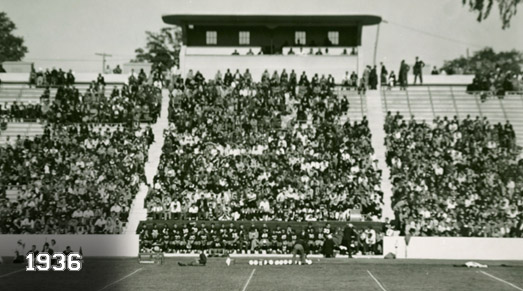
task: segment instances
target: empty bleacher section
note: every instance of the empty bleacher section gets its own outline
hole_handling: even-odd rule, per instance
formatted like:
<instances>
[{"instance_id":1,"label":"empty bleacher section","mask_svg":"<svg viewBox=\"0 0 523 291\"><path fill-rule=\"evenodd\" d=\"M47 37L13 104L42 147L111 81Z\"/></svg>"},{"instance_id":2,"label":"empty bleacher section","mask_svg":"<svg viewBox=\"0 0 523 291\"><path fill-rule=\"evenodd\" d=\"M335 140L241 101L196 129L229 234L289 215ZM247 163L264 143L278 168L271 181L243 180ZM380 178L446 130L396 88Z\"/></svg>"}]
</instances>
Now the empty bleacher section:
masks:
<instances>
[{"instance_id":1,"label":"empty bleacher section","mask_svg":"<svg viewBox=\"0 0 523 291\"><path fill-rule=\"evenodd\" d=\"M441 117L445 116L449 117L456 116L461 119L466 118L468 114L472 117L478 116L487 118L492 123L505 123L508 119L515 129L518 144L523 146L523 95L519 94L508 94L501 99L497 98L490 98L483 102L478 94L468 94L464 86L419 86L417 87L410 87L405 91L395 89L391 90L382 90L382 99L383 109L394 113L399 112L408 119L411 115L417 120L424 120L429 123L437 116Z\"/></svg>"}]
</instances>

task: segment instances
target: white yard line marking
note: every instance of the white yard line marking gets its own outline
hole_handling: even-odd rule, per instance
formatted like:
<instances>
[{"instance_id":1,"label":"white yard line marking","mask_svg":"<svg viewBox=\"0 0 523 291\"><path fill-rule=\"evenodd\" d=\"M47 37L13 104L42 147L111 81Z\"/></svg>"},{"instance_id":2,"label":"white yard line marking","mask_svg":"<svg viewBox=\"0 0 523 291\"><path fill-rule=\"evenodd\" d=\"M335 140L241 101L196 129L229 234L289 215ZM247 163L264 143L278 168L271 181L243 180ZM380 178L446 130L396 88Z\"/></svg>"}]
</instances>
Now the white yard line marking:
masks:
<instances>
[{"instance_id":1,"label":"white yard line marking","mask_svg":"<svg viewBox=\"0 0 523 291\"><path fill-rule=\"evenodd\" d=\"M247 288L254 274L256 269L253 269L247 281L242 290L243 291L245 291Z\"/></svg>"},{"instance_id":2,"label":"white yard line marking","mask_svg":"<svg viewBox=\"0 0 523 291\"><path fill-rule=\"evenodd\" d=\"M513 284L502 279L488 273L483 271L478 271L481 272L483 274L488 276L499 281L508 285L518 290L523 291L523 289Z\"/></svg>"},{"instance_id":3,"label":"white yard line marking","mask_svg":"<svg viewBox=\"0 0 523 291\"><path fill-rule=\"evenodd\" d=\"M367 271L369 275L376 283L380 288L383 291L387 291L383 286L368 269Z\"/></svg>"},{"instance_id":4,"label":"white yard line marking","mask_svg":"<svg viewBox=\"0 0 523 291\"><path fill-rule=\"evenodd\" d=\"M118 283L142 270L144 268L140 268L122 278L109 284L98 290L99 291L104 290Z\"/></svg>"},{"instance_id":5,"label":"white yard line marking","mask_svg":"<svg viewBox=\"0 0 523 291\"><path fill-rule=\"evenodd\" d=\"M0 275L0 278L2 278L10 276L10 275L24 271L26 270L24 269L19 269L21 270L17 270L3 275Z\"/></svg>"}]
</instances>

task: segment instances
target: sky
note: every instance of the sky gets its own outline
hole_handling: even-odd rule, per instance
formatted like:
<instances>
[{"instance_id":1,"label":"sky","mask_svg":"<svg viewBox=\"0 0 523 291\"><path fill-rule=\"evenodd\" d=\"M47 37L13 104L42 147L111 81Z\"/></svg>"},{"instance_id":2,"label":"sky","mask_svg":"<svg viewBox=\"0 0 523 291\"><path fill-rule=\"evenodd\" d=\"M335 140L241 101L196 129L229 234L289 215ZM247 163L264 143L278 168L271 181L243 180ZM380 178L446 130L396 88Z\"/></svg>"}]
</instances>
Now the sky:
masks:
<instances>
[{"instance_id":1,"label":"sky","mask_svg":"<svg viewBox=\"0 0 523 291\"><path fill-rule=\"evenodd\" d=\"M165 26L160 16L177 11L200 13L270 13L291 14L295 13L314 14L371 14L380 16L387 22L380 25L377 60L395 69L403 58L411 62L419 55L427 64L441 66L443 61L466 55L468 49L470 53L487 46L492 47L497 51L514 49L523 50L523 10L513 18L509 29L502 30L497 7L491 12L490 18L480 24L476 20L476 14L469 12L468 7L462 6L462 0L267 0L256 1L234 0L32 0L0 0L0 7L17 26L16 35L22 36L29 51L24 60L34 62L37 67L60 67L78 72L99 72L102 66L101 57L96 57L95 53L105 52L113 55L107 60L110 67L127 62L134 57L134 49L145 46L145 31L156 31ZM375 43L377 26L368 26L363 29L362 46L360 50L363 63L372 63Z\"/></svg>"}]
</instances>

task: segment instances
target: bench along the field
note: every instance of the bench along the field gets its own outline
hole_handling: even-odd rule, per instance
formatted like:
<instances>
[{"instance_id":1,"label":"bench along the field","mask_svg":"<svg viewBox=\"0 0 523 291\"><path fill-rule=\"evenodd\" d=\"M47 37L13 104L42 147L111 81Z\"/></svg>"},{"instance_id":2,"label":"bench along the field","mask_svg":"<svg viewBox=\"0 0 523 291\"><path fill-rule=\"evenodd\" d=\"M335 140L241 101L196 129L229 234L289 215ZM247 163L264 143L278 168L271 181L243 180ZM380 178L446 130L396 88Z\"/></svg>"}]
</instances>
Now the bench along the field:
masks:
<instances>
[{"instance_id":1,"label":"bench along the field","mask_svg":"<svg viewBox=\"0 0 523 291\"><path fill-rule=\"evenodd\" d=\"M377 231L381 230L383 226L383 222L363 221L313 221L309 222L305 221L301 222L289 221L249 221L245 220L237 221L222 221L216 220L212 221L204 220L148 220L146 221L141 221L137 229L137 234L144 227L151 227L154 223L161 226L165 225L170 227L175 224L181 226L190 223L195 223L199 226L203 223L207 228L213 223L217 226L225 225L229 226L232 222L236 228L242 225L247 229L253 225L257 228L261 228L265 223L270 230L277 227L278 225L283 228L292 227L293 229L298 231L307 227L310 222L314 228L324 227L329 222L334 230L339 227L344 228L349 222L353 225L355 229L362 229L371 228Z\"/></svg>"},{"instance_id":2,"label":"bench along the field","mask_svg":"<svg viewBox=\"0 0 523 291\"><path fill-rule=\"evenodd\" d=\"M324 228L328 222L333 229L340 231L349 223L353 225L355 229L364 229L371 228L381 233L383 226L383 222L357 221L334 221L294 222L272 221L218 221L196 220L148 220L146 221L141 221L137 231L139 233L145 228L150 229L155 224L162 228L167 227L171 227L175 224L179 227L186 225L201 227L201 224L208 228L212 224L219 228L223 225L228 228L232 222L235 228L243 225L247 231L253 225L258 229L262 228L265 223L270 230L280 226L283 230L290 226L294 231L298 232L308 227L309 223L317 229ZM221 257L228 256L231 252L236 254L236 250L230 250L225 247L217 247L213 246L206 249L209 257ZM177 254L188 255L195 255L200 252L199 248L190 248L186 250L182 250ZM242 250L240 254L260 254L264 255L271 252L271 250L259 250L255 252L251 250ZM158 253L162 253L161 249L155 250L151 250L151 254Z\"/></svg>"},{"instance_id":3,"label":"bench along the field","mask_svg":"<svg viewBox=\"0 0 523 291\"><path fill-rule=\"evenodd\" d=\"M164 254L160 252L158 253L139 253L138 256L138 262L141 264L163 264L164 262Z\"/></svg>"}]
</instances>

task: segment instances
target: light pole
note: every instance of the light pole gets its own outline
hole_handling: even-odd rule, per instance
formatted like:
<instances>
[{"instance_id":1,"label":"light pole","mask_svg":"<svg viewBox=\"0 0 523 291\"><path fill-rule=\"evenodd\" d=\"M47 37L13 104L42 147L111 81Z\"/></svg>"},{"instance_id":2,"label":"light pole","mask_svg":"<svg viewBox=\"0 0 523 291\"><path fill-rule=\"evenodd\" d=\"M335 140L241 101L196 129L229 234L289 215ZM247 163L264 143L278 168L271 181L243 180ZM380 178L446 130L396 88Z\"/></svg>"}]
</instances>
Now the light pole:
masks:
<instances>
[{"instance_id":1,"label":"light pole","mask_svg":"<svg viewBox=\"0 0 523 291\"><path fill-rule=\"evenodd\" d=\"M110 54L108 54L104 52L105 53L95 53L95 55L100 56L102 56L102 62L103 60L102 69L102 73L104 73L106 61L106 57L112 57L112 55Z\"/></svg>"}]
</instances>

